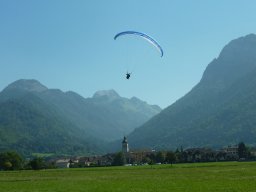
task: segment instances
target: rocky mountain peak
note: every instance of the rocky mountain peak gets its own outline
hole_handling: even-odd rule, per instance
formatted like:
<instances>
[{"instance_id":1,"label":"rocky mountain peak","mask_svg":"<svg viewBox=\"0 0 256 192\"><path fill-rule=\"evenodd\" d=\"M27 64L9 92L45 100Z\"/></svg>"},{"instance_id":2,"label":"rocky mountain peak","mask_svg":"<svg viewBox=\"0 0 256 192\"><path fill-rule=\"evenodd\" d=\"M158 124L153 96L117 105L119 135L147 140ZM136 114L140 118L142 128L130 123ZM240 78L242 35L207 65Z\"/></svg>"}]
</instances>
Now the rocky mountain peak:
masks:
<instances>
[{"instance_id":1,"label":"rocky mountain peak","mask_svg":"<svg viewBox=\"0 0 256 192\"><path fill-rule=\"evenodd\" d=\"M220 54L219 58L230 58L234 59L238 57L247 57L247 56L252 54L256 57L255 53L256 51L255 49L256 45L256 35L254 34L250 34L233 40L228 43L222 50Z\"/></svg>"},{"instance_id":2,"label":"rocky mountain peak","mask_svg":"<svg viewBox=\"0 0 256 192\"><path fill-rule=\"evenodd\" d=\"M14 90L14 89L27 91L32 92L42 92L48 90L48 88L40 83L39 81L32 79L29 80L25 79L22 79L18 80L8 85L4 90L4 91L9 90Z\"/></svg>"},{"instance_id":3,"label":"rocky mountain peak","mask_svg":"<svg viewBox=\"0 0 256 192\"><path fill-rule=\"evenodd\" d=\"M231 41L223 48L218 58L214 59L207 67L201 80L208 83L210 83L215 86L217 82L219 85L223 85L224 88L227 85L231 84L252 71L256 69L256 34L250 34L243 37L238 38Z\"/></svg>"},{"instance_id":4,"label":"rocky mountain peak","mask_svg":"<svg viewBox=\"0 0 256 192\"><path fill-rule=\"evenodd\" d=\"M93 96L93 98L105 97L103 96L113 99L115 99L120 97L119 95L115 90L111 89L112 90L105 90L97 91Z\"/></svg>"}]
</instances>

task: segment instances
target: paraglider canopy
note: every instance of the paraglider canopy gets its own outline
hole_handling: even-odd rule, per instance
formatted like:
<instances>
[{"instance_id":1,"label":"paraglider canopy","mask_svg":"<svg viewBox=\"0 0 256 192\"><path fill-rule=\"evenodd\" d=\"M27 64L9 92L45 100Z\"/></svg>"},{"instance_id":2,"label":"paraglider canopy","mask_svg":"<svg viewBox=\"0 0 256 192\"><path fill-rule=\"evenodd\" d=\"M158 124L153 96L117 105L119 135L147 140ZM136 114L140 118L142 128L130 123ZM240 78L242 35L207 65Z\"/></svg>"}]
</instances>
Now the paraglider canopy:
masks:
<instances>
[{"instance_id":1,"label":"paraglider canopy","mask_svg":"<svg viewBox=\"0 0 256 192\"><path fill-rule=\"evenodd\" d=\"M141 37L146 40L150 43L160 52L162 58L163 56L163 50L157 41L155 40L151 37L143 33L135 31L124 31L122 32L121 32L115 35L114 39L116 40L119 37L123 35L136 35Z\"/></svg>"}]
</instances>

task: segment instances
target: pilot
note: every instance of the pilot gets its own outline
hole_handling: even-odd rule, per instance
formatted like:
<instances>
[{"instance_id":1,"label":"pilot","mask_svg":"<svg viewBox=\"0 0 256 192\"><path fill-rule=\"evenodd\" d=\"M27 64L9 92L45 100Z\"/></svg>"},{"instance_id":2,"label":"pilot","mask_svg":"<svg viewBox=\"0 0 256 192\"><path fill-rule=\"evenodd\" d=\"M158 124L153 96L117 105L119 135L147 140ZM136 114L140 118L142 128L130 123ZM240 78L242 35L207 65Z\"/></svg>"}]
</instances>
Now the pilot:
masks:
<instances>
[{"instance_id":1,"label":"pilot","mask_svg":"<svg viewBox=\"0 0 256 192\"><path fill-rule=\"evenodd\" d=\"M127 72L126 75L126 79L129 79L131 75L132 74Z\"/></svg>"}]
</instances>

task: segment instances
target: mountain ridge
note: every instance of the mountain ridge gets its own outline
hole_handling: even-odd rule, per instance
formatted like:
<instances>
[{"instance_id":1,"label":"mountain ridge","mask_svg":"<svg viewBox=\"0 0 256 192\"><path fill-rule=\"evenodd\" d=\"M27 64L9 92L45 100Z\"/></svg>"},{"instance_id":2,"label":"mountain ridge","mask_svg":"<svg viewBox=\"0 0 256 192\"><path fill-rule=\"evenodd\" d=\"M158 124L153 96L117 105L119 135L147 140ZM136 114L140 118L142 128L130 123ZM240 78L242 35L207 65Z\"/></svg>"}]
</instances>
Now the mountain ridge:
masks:
<instances>
[{"instance_id":1,"label":"mountain ridge","mask_svg":"<svg viewBox=\"0 0 256 192\"><path fill-rule=\"evenodd\" d=\"M224 47L219 55L219 57L215 59L207 66L199 83L193 87L191 91L171 105L163 110L140 127L136 128L128 137L131 145L136 148L142 147L165 149L178 147L182 145L185 147L219 147L223 145L233 144L242 140L251 144L255 144L252 138L256 139L255 130L252 124L256 123L252 118L251 114L245 115L245 108L253 114L256 113L253 107L255 102L249 97L256 98L256 94L254 90L254 85L256 73L256 35L252 34L233 40ZM245 122L251 122L249 127L245 126ZM251 137L244 137L249 134ZM241 118L241 122L236 119ZM248 102L251 104L244 105Z\"/></svg>"},{"instance_id":2,"label":"mountain ridge","mask_svg":"<svg viewBox=\"0 0 256 192\"><path fill-rule=\"evenodd\" d=\"M36 80L26 80L22 79L9 84L0 94L0 144L6 148L21 150L23 152L48 152L67 154L95 154L104 153L106 142L122 137L150 118L161 110L154 106L152 107L145 102L138 100L134 103L131 99L121 97L113 90L100 91L104 95L88 98L84 98L80 95L71 91L64 92L58 89L49 89ZM38 130L37 136L33 130ZM5 143L4 141L10 141Z\"/></svg>"},{"instance_id":3,"label":"mountain ridge","mask_svg":"<svg viewBox=\"0 0 256 192\"><path fill-rule=\"evenodd\" d=\"M42 92L48 90L48 88L40 83L40 82L34 79L28 79L30 80L25 79L22 79L15 81L7 86L7 87L3 89L3 91L7 91L13 89L20 89L25 91L34 92Z\"/></svg>"}]
</instances>

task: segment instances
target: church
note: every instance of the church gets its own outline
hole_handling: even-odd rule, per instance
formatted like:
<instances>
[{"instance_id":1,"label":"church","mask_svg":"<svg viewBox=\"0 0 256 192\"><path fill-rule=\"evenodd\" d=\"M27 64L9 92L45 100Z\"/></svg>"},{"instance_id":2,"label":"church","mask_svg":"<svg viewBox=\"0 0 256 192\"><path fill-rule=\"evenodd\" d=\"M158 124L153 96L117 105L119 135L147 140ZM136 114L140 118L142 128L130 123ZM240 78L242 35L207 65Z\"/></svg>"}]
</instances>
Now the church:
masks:
<instances>
[{"instance_id":1,"label":"church","mask_svg":"<svg viewBox=\"0 0 256 192\"><path fill-rule=\"evenodd\" d=\"M127 138L124 136L122 143L122 151L124 154L129 153L129 148Z\"/></svg>"},{"instance_id":2,"label":"church","mask_svg":"<svg viewBox=\"0 0 256 192\"><path fill-rule=\"evenodd\" d=\"M143 149L134 151L130 151L127 138L124 136L122 143L122 152L124 155L126 164L140 164L144 162L146 158L153 154L155 154L155 151Z\"/></svg>"}]
</instances>

